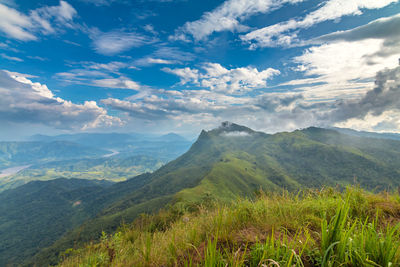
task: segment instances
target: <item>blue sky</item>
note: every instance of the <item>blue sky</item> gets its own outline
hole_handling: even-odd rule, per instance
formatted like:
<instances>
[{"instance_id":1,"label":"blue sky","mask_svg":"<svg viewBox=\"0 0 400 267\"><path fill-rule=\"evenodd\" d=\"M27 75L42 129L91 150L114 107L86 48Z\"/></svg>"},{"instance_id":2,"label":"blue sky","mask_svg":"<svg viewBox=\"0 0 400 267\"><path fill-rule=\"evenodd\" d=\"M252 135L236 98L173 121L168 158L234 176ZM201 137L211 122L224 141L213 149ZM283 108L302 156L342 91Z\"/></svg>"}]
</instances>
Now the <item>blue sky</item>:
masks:
<instances>
[{"instance_id":1,"label":"blue sky","mask_svg":"<svg viewBox=\"0 0 400 267\"><path fill-rule=\"evenodd\" d=\"M227 120L246 125L255 129L269 132L284 131L311 126L339 126L371 131L399 132L400 128L400 72L399 68L400 48L400 0L228 0L224 1L192 0L112 0L28 1L0 0L0 139L13 139L36 133L52 134L70 132L176 132L186 135L195 135L202 129L210 129Z\"/></svg>"}]
</instances>

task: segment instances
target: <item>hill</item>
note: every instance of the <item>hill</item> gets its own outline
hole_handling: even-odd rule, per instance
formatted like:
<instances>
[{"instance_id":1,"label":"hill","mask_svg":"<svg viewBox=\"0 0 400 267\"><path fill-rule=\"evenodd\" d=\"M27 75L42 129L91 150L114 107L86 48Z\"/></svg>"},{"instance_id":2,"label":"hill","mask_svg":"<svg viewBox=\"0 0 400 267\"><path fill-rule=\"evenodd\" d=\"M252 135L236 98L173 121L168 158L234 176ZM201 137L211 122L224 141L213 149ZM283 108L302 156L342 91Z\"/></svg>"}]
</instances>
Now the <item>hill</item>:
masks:
<instances>
[{"instance_id":1,"label":"hill","mask_svg":"<svg viewBox=\"0 0 400 267\"><path fill-rule=\"evenodd\" d=\"M400 145L399 141L345 135L333 130L310 128L289 133L280 133L272 135L254 131L246 127L226 122L216 129L209 131L203 131L188 152L151 174L139 185L139 179L124 181L124 187L129 187L131 183L135 183L134 190L121 194L117 201L104 201L109 203L93 218L60 239L52 246L36 255L32 262L42 263L56 263L61 252L72 246L98 239L103 230L110 233L116 230L122 222L131 222L143 212L152 213L167 205L192 210L205 201L218 201L227 203L239 197L254 197L254 192L260 189L269 192L285 189L295 191L305 188L319 188L323 186L337 186L341 188L356 182L365 188L373 190L395 189L399 186L400 156ZM117 186L109 187L110 195Z\"/></svg>"},{"instance_id":2,"label":"hill","mask_svg":"<svg viewBox=\"0 0 400 267\"><path fill-rule=\"evenodd\" d=\"M220 266L334 266L400 266L400 207L398 195L369 193L358 188L349 188L342 192L327 187L321 190L307 190L295 193L284 191L272 193L260 192L255 201L243 199L228 204L214 203L210 206L203 205L195 212L178 212L174 209L164 210L153 216L143 216L130 225L125 226L113 234L102 233L100 243L90 244L80 250L68 249L63 256L62 267L77 266L203 266L211 267Z\"/></svg>"},{"instance_id":3,"label":"hill","mask_svg":"<svg viewBox=\"0 0 400 267\"><path fill-rule=\"evenodd\" d=\"M15 189L6 191L0 194L0 266L5 266L9 263L15 264L22 263L23 259L31 257L42 248L50 245L64 234L68 230L80 225L83 221L92 215L91 200L112 183L104 181L93 181L74 179L59 179L51 181L43 182L39 181L31 182Z\"/></svg>"}]
</instances>

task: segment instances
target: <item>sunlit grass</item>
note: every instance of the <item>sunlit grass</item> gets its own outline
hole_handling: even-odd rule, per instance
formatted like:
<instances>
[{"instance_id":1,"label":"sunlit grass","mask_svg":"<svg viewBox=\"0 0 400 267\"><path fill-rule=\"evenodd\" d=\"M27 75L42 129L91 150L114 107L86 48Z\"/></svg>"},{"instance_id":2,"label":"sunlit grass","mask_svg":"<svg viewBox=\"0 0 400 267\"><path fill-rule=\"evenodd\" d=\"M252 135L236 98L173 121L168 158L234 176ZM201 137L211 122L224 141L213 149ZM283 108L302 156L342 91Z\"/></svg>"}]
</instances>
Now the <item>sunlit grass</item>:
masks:
<instances>
[{"instance_id":1,"label":"sunlit grass","mask_svg":"<svg viewBox=\"0 0 400 267\"><path fill-rule=\"evenodd\" d=\"M376 194L369 193L357 188L349 188L345 192L329 189L304 191L296 194L285 192L278 194L260 193L256 201L244 199L236 201L229 205L215 203L211 206L199 206L196 212L186 212L184 208L173 207L154 216L144 215L129 226L124 226L115 234L102 236L100 243L88 245L85 249L67 251L61 266L400 266L400 233L399 229L400 213L400 204L398 196L386 193Z\"/></svg>"}]
</instances>

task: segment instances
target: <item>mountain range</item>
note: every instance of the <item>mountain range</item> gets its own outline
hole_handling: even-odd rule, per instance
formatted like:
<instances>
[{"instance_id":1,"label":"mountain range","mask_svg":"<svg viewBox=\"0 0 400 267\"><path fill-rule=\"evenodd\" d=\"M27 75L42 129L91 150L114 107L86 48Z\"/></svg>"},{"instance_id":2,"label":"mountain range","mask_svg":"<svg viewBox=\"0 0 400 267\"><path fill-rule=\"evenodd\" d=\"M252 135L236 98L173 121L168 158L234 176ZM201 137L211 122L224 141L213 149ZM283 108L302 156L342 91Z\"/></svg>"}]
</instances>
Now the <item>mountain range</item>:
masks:
<instances>
[{"instance_id":1,"label":"mountain range","mask_svg":"<svg viewBox=\"0 0 400 267\"><path fill-rule=\"evenodd\" d=\"M203 130L196 141L187 152L152 173L146 173L112 185L104 186L93 185L93 192L84 190L88 194L78 195L68 199L64 208L70 212L70 218L80 218L61 229L48 234L53 237L52 241L29 249L31 255L23 255L16 250L14 259L19 258L27 264L40 266L57 263L62 252L71 247L78 247L88 242L97 240L103 231L111 234L123 223L129 223L144 213L152 213L167 206L188 210L193 209L206 201L230 202L240 197L254 197L256 192L261 189L266 192L284 190L295 191L307 188L318 188L326 186L334 186L340 189L350 184L358 184L362 187L373 191L394 190L400 185L400 141L383 138L375 138L344 134L337 130L312 127L306 129L272 134L258 132L246 127L225 121L220 127L209 131ZM7 191L1 194L5 203L16 202L26 194L43 182L32 182L21 187ZM21 222L8 217L9 210L5 209L1 218L0 233L5 233L9 227L18 227ZM28 205L22 204L20 208L26 210L28 214L35 214L34 210L41 209L42 205L47 205L44 201ZM17 232L7 238L7 242L13 242L16 248L24 237ZM12 259L2 257L0 264L13 263ZM78 201L83 210L70 208ZM1 249L6 247L4 239L0 244ZM0 250L0 256L11 251ZM32 228L32 233L37 233L40 229ZM60 180L52 180L53 186ZM88 188L86 183L82 188ZM52 223L58 223L53 219Z\"/></svg>"}]
</instances>

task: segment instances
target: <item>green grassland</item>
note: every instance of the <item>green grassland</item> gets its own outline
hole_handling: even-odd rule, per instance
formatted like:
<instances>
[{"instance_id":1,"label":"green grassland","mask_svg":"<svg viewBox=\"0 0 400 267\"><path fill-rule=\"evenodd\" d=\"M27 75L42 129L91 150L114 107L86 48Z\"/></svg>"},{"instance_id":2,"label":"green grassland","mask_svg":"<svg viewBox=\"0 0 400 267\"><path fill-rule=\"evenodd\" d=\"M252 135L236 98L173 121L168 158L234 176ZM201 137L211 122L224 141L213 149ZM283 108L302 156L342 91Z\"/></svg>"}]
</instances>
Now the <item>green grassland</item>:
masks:
<instances>
[{"instance_id":1,"label":"green grassland","mask_svg":"<svg viewBox=\"0 0 400 267\"><path fill-rule=\"evenodd\" d=\"M400 199L398 195L386 193L374 194L353 186L343 191L330 188L318 190L306 190L295 193L284 191L277 193L260 192L255 200L240 198L227 204L219 202L205 202L194 211L190 211L173 206L154 215L143 215L131 224L122 226L113 235L103 232L98 243L88 244L85 248L66 250L61 256L60 266L225 266L400 266Z\"/></svg>"}]
</instances>

